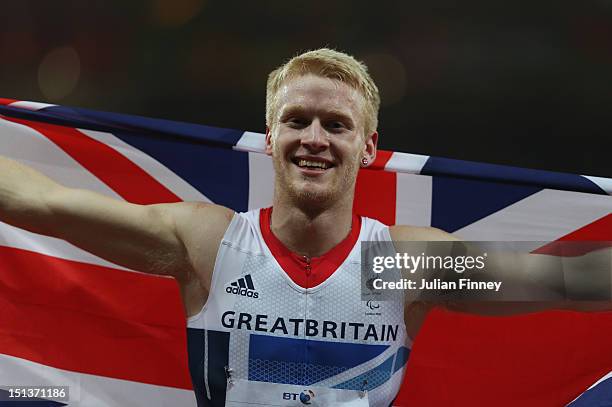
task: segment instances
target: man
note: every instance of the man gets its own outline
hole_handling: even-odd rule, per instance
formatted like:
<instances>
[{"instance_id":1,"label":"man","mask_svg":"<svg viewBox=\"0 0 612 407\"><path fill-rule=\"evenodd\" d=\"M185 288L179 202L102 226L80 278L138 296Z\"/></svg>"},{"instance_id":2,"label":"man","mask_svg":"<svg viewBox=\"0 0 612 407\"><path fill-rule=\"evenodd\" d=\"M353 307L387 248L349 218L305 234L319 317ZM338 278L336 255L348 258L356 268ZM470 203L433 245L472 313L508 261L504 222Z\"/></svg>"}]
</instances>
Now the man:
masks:
<instances>
[{"instance_id":1,"label":"man","mask_svg":"<svg viewBox=\"0 0 612 407\"><path fill-rule=\"evenodd\" d=\"M321 404L389 406L398 391L410 344L428 308L407 304L413 312L404 312L403 301L384 303L382 312L366 312L361 300L359 241L411 241L454 240L453 236L437 229L406 226L387 227L375 221L353 215L352 210L356 177L359 167L366 167L376 159L378 92L364 65L349 56L327 48L301 54L271 73L267 85L266 116L266 153L272 156L276 174L273 207L240 215L222 206L199 203L139 205L116 201L89 191L65 188L34 170L0 157L0 220L34 232L61 238L114 263L143 272L173 276L179 285L189 325L206 329L203 381L193 380L202 405L226 405L263 404L294 405L297 399L307 405L314 398Z\"/></svg>"}]
</instances>

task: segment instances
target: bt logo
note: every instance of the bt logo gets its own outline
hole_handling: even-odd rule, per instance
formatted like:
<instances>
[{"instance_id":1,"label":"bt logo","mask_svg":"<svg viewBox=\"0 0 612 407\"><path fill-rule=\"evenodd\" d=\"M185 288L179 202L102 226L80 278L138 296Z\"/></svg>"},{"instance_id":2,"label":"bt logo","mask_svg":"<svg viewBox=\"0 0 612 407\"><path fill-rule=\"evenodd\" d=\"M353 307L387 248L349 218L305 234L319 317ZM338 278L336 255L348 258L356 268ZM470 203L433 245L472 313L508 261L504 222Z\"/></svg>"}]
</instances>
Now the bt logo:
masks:
<instances>
[{"instance_id":1,"label":"bt logo","mask_svg":"<svg viewBox=\"0 0 612 407\"><path fill-rule=\"evenodd\" d=\"M311 400L313 399L315 395L313 391L309 390L303 390L305 391L301 392L299 397L301 402L304 404L311 404Z\"/></svg>"},{"instance_id":2,"label":"bt logo","mask_svg":"<svg viewBox=\"0 0 612 407\"><path fill-rule=\"evenodd\" d=\"M301 394L295 393L291 393L287 392L283 393L283 399L286 400L295 400L299 399L301 403L307 405L311 404L312 400L315 396L314 392L310 390L305 390L300 393Z\"/></svg>"}]
</instances>

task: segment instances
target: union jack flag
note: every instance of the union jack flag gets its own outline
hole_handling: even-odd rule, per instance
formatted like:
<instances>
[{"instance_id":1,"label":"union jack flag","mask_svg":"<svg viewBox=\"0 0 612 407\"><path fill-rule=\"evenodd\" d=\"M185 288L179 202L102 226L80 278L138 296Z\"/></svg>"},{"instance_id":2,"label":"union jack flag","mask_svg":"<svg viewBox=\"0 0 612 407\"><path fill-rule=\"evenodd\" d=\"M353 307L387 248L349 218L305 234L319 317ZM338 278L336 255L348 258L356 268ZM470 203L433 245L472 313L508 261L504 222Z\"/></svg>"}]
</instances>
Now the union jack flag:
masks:
<instances>
[{"instance_id":1,"label":"union jack flag","mask_svg":"<svg viewBox=\"0 0 612 407\"><path fill-rule=\"evenodd\" d=\"M198 330L187 328L176 284L172 279L131 272L57 239L28 232L0 222L0 401L8 386L39 385L69 386L71 399L62 404L72 406L195 406L202 362L199 358L204 336ZM213 202L240 211L271 205L273 192L273 170L270 158L263 153L263 134L0 98L0 154L29 165L66 186L89 189L114 198L142 204L185 201ZM557 311L502 318L477 317L438 309L431 313L414 345L397 405L432 406L443 405L554 406L580 402L611 381L605 375L612 370L612 356L607 339L612 336L612 314ZM612 179L510 167L381 150L371 168L359 170L354 211L387 223L438 227L468 240L505 241L612 240ZM598 386L577 397L599 379Z\"/></svg>"}]
</instances>

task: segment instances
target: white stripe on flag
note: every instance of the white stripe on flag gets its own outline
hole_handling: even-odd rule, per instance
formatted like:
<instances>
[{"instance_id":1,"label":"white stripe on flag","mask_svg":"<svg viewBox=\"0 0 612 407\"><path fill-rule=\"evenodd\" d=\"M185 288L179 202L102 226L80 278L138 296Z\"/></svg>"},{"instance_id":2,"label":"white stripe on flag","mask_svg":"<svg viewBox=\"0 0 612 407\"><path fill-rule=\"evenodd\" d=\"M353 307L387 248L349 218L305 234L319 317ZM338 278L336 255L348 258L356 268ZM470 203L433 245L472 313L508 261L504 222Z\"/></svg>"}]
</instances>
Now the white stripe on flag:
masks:
<instances>
[{"instance_id":1,"label":"white stripe on flag","mask_svg":"<svg viewBox=\"0 0 612 407\"><path fill-rule=\"evenodd\" d=\"M397 173L396 206L396 224L401 225L426 226L430 226L431 222L432 181L432 177L413 174Z\"/></svg>"},{"instance_id":2,"label":"white stripe on flag","mask_svg":"<svg viewBox=\"0 0 612 407\"><path fill-rule=\"evenodd\" d=\"M248 132L248 131L243 133L241 137L233 148L239 151L255 152L264 153L265 151L265 135L260 133Z\"/></svg>"},{"instance_id":3,"label":"white stripe on flag","mask_svg":"<svg viewBox=\"0 0 612 407\"><path fill-rule=\"evenodd\" d=\"M138 166L184 201L188 201L213 202L205 196L183 179L152 157L127 143L110 133L81 129L77 130L94 139L112 148Z\"/></svg>"},{"instance_id":4,"label":"white stripe on flag","mask_svg":"<svg viewBox=\"0 0 612 407\"><path fill-rule=\"evenodd\" d=\"M123 199L104 183L84 168L55 144L39 132L27 126L0 119L0 155L10 157L39 171L61 184L69 187L86 189L100 193L109 197L122 200Z\"/></svg>"},{"instance_id":5,"label":"white stripe on flag","mask_svg":"<svg viewBox=\"0 0 612 407\"><path fill-rule=\"evenodd\" d=\"M597 185L603 190L609 194L612 195L612 178L607 178L592 176L583 175L583 177L587 178L588 179Z\"/></svg>"},{"instance_id":6,"label":"white stripe on flag","mask_svg":"<svg viewBox=\"0 0 612 407\"><path fill-rule=\"evenodd\" d=\"M248 206L249 210L257 208L272 206L274 188L274 172L271 158L265 154L248 152L249 164L249 197Z\"/></svg>"},{"instance_id":7,"label":"white stripe on flag","mask_svg":"<svg viewBox=\"0 0 612 407\"><path fill-rule=\"evenodd\" d=\"M400 173L404 173L419 174L429 158L429 156L409 153L394 152L385 166L385 170L390 171L394 171Z\"/></svg>"},{"instance_id":8,"label":"white stripe on flag","mask_svg":"<svg viewBox=\"0 0 612 407\"><path fill-rule=\"evenodd\" d=\"M128 269L105 260L81 249L61 239L45 236L14 227L0 221L0 246L4 246L9 247L26 250L63 259L124 270Z\"/></svg>"},{"instance_id":9,"label":"white stripe on flag","mask_svg":"<svg viewBox=\"0 0 612 407\"><path fill-rule=\"evenodd\" d=\"M612 201L609 196L575 192L545 189L500 210L469 225L454 233L466 240L497 241L518 241L547 242L554 241L612 212Z\"/></svg>"},{"instance_id":10,"label":"white stripe on flag","mask_svg":"<svg viewBox=\"0 0 612 407\"><path fill-rule=\"evenodd\" d=\"M569 403L568 402L568 406L570 405L581 397L584 393L593 388L605 380L612 378L612 371L609 372L609 373L604 376L592 385L577 397Z\"/></svg>"},{"instance_id":11,"label":"white stripe on flag","mask_svg":"<svg viewBox=\"0 0 612 407\"><path fill-rule=\"evenodd\" d=\"M612 371L611 371L605 375L588 388L587 390L589 390L593 388L605 380L612 378Z\"/></svg>"},{"instance_id":12,"label":"white stripe on flag","mask_svg":"<svg viewBox=\"0 0 612 407\"><path fill-rule=\"evenodd\" d=\"M58 105L38 102L26 101L18 101L10 104L9 105L10 107L14 107L35 111L45 108L50 107L56 106Z\"/></svg>"},{"instance_id":13,"label":"white stripe on flag","mask_svg":"<svg viewBox=\"0 0 612 407\"><path fill-rule=\"evenodd\" d=\"M0 354L0 382L4 387L11 386L67 386L69 390L69 406L92 407L120 406L125 407L193 407L197 405L193 391L111 378L74 372L43 365L27 360L11 356Z\"/></svg>"}]
</instances>

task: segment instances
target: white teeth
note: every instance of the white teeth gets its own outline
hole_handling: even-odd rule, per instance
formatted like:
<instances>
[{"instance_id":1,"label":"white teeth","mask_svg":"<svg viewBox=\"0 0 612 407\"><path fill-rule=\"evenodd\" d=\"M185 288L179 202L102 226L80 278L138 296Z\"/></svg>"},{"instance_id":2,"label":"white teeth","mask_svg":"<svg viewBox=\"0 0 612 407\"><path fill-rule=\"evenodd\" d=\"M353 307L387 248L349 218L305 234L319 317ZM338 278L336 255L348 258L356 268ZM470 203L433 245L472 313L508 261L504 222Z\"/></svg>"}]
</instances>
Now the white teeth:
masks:
<instances>
[{"instance_id":1,"label":"white teeth","mask_svg":"<svg viewBox=\"0 0 612 407\"><path fill-rule=\"evenodd\" d=\"M324 162L312 161L301 159L298 162L298 166L303 167L314 167L319 168L326 169L328 168L328 164Z\"/></svg>"}]
</instances>

